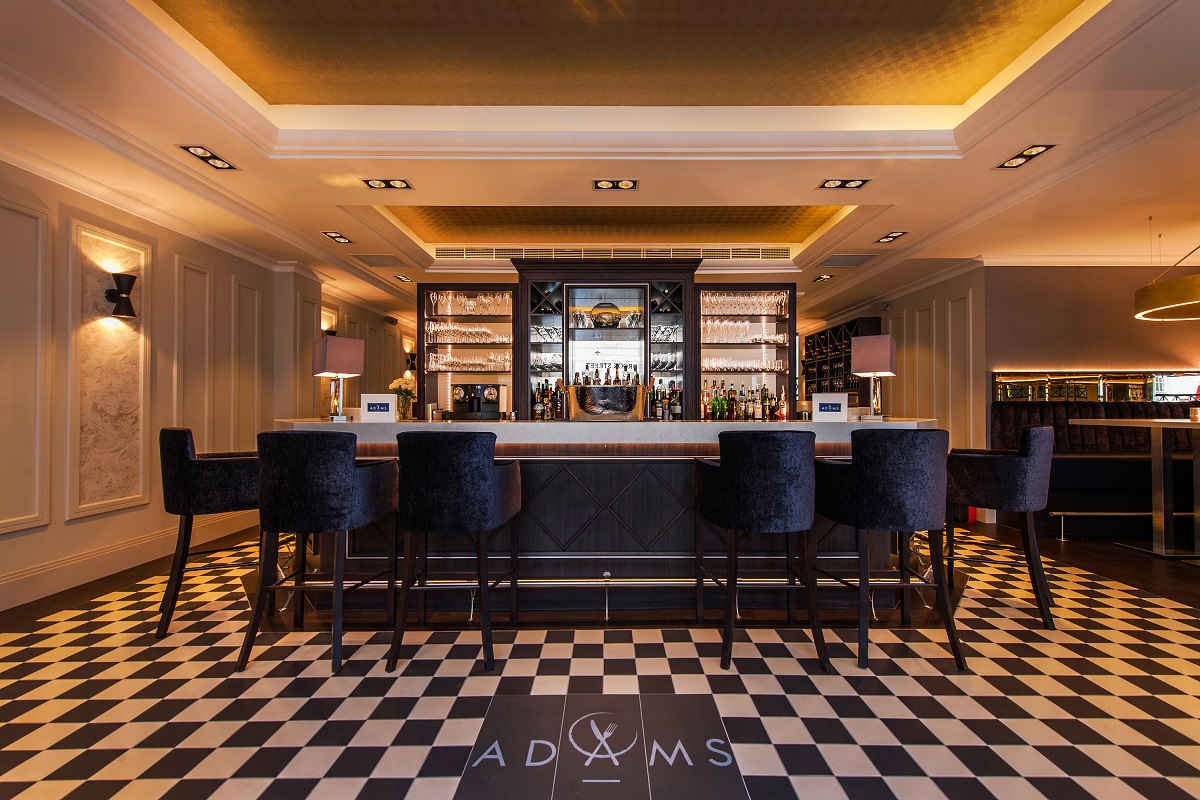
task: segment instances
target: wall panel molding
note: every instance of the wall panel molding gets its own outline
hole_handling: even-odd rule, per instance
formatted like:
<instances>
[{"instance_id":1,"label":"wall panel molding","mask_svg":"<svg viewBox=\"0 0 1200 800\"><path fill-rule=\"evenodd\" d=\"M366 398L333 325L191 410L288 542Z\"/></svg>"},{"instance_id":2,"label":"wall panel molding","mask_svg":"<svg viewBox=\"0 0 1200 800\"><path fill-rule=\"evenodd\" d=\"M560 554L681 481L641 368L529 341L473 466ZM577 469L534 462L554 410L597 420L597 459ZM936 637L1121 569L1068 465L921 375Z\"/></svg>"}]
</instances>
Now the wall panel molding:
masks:
<instances>
[{"instance_id":1,"label":"wall panel molding","mask_svg":"<svg viewBox=\"0 0 1200 800\"><path fill-rule=\"evenodd\" d=\"M324 415L329 404L328 379L317 379L313 377L312 366L313 343L322 335L320 327L321 303L319 296L314 298L297 290L296 297L297 320L296 325L296 395L298 402L298 413L300 417L311 417Z\"/></svg>"},{"instance_id":2,"label":"wall panel molding","mask_svg":"<svg viewBox=\"0 0 1200 800\"><path fill-rule=\"evenodd\" d=\"M11 308L0 321L0 335L5 343L0 353L0 370L18 382L5 393L10 403L0 421L0 443L7 453L0 474L6 493L0 504L0 534L46 525L50 520L51 407L53 331L51 325L52 266L48 210L0 195L0 240L5 241L0 257L0 269L6 276L6 296Z\"/></svg>"},{"instance_id":3,"label":"wall panel molding","mask_svg":"<svg viewBox=\"0 0 1200 800\"><path fill-rule=\"evenodd\" d=\"M197 450L202 451L214 450L214 317L214 270L175 256L175 284L174 369L173 384L175 399L174 413L175 425L192 428Z\"/></svg>"},{"instance_id":4,"label":"wall panel molding","mask_svg":"<svg viewBox=\"0 0 1200 800\"><path fill-rule=\"evenodd\" d=\"M230 367L231 371L230 420L230 434L229 449L233 451L256 449L256 437L262 421L262 388L263 374L262 351L262 287L234 276L232 280L232 330Z\"/></svg>"},{"instance_id":5,"label":"wall panel molding","mask_svg":"<svg viewBox=\"0 0 1200 800\"><path fill-rule=\"evenodd\" d=\"M68 452L69 492L67 500L67 520L150 503L147 458L151 451L147 413L150 399L150 340L146 334L150 320L150 246L76 220L71 220L68 280L69 314ZM131 298L138 317L122 320L109 316L112 307L104 298L105 289L112 287L111 272L133 273L139 277Z\"/></svg>"},{"instance_id":6,"label":"wall panel molding","mask_svg":"<svg viewBox=\"0 0 1200 800\"><path fill-rule=\"evenodd\" d=\"M974 330L972 314L974 295L972 288L961 293L947 297L945 302L946 384L946 427L951 433L951 447L980 447L984 444L974 442L975 404L981 409L986 405L974 396Z\"/></svg>"}]
</instances>

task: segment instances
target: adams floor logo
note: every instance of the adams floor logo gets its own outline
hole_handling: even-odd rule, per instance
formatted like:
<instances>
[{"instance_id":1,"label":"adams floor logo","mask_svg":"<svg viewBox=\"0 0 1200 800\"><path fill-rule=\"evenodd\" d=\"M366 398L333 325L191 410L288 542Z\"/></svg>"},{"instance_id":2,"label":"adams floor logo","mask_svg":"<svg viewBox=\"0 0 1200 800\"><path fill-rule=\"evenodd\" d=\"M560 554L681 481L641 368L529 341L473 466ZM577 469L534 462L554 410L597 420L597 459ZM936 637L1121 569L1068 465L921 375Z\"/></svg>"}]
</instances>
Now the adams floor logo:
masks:
<instances>
[{"instance_id":1,"label":"adams floor logo","mask_svg":"<svg viewBox=\"0 0 1200 800\"><path fill-rule=\"evenodd\" d=\"M564 798L635 800L684 797L693 800L749 798L723 724L711 695L573 695L569 696L498 696L492 701L456 792L455 799L486 797L497 800L552 800Z\"/></svg>"}]
</instances>

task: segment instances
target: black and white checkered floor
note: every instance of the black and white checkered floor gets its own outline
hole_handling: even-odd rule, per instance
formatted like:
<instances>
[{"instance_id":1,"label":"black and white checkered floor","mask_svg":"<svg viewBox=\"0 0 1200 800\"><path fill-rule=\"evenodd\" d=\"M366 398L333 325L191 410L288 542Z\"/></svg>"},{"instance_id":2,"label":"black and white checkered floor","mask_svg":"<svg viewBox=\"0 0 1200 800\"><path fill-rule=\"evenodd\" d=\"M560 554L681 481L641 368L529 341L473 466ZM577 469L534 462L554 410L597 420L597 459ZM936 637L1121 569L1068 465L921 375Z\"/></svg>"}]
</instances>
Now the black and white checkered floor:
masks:
<instances>
[{"instance_id":1,"label":"black and white checkered floor","mask_svg":"<svg viewBox=\"0 0 1200 800\"><path fill-rule=\"evenodd\" d=\"M350 657L342 676L329 676L328 633L261 634L250 669L236 677L231 669L249 612L239 574L215 573L186 585L171 636L157 642L152 636L162 576L45 618L32 633L0 633L0 798L375 797L452 798L492 697L498 694L709 693L716 700L751 798L1052 798L1200 798L1200 623L1197 610L1070 568L1048 562L1060 630L1042 630L1022 570L974 568L956 617L973 674L957 674L939 629L873 629L871 671L855 667L852 628L828 631L837 673L823 674L805 630L740 630L733 671L720 670L717 629L496 630L496 670L482 673L478 632L410 632L402 671L384 673L385 633L347 633Z\"/></svg>"}]
</instances>

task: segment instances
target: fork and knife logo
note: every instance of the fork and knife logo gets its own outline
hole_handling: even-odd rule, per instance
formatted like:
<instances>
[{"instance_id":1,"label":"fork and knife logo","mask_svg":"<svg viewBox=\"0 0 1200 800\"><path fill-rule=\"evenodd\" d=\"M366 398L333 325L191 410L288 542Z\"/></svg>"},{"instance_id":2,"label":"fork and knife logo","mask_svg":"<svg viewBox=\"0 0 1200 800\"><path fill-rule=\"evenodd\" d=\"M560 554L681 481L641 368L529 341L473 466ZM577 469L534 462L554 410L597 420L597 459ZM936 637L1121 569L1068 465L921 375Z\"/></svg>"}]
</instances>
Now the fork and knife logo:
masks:
<instances>
[{"instance_id":1,"label":"fork and knife logo","mask_svg":"<svg viewBox=\"0 0 1200 800\"><path fill-rule=\"evenodd\" d=\"M611 712L595 712L581 717L574 721L568 731L568 739L577 752L586 757L584 766L590 766L593 760L598 759L610 760L614 766L619 766L618 758L631 750L637 742L638 736L635 729L633 740L624 749L614 750L610 740L619 727L617 723L609 723L603 732L597 723L596 717L611 716ZM590 729L596 740L596 745L589 750L578 742L575 735L577 726L586 720L589 724Z\"/></svg>"}]
</instances>

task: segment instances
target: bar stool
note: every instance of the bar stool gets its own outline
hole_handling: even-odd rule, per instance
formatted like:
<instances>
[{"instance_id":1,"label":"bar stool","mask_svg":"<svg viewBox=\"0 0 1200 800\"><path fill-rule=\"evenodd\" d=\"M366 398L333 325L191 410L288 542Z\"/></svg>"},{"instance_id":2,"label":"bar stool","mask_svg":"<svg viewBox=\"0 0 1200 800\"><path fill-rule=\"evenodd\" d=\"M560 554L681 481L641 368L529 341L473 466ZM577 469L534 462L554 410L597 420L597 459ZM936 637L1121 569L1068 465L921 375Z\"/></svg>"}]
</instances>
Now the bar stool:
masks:
<instances>
[{"instance_id":1,"label":"bar stool","mask_svg":"<svg viewBox=\"0 0 1200 800\"><path fill-rule=\"evenodd\" d=\"M179 516L176 547L169 577L160 606L160 619L154 638L162 638L167 634L185 573L193 570L241 568L259 565L257 561L187 566L188 558L230 551L236 548L221 548L190 552L194 516L252 510L258 508L258 458L255 452L220 452L196 454L192 431L187 428L162 428L159 439L164 508L169 513Z\"/></svg>"},{"instance_id":2,"label":"bar stool","mask_svg":"<svg viewBox=\"0 0 1200 800\"><path fill-rule=\"evenodd\" d=\"M787 541L787 563L789 619L793 617L796 582L799 577L804 591L812 635L821 666L827 673L831 668L817 607L813 567L816 546L810 541L814 514L814 466L815 434L810 431L727 431L719 433L720 463L698 458L695 463L694 491L697 513L724 532L727 549L724 581L705 568L703 526L696 521L696 581L698 608L702 608L703 583L706 578L725 590L725 607L721 667L730 668L739 587L779 587L777 583L739 582L739 541L750 533L783 535ZM799 545L799 570L793 557L793 541Z\"/></svg>"},{"instance_id":3,"label":"bar stool","mask_svg":"<svg viewBox=\"0 0 1200 800\"><path fill-rule=\"evenodd\" d=\"M332 673L341 671L342 617L348 532L396 512L398 469L395 460L355 460L357 437L352 433L321 431L271 431L258 434L261 547L261 567L251 620L236 666L237 672L245 669L271 592L281 588L301 594L313 590L332 591ZM334 572L331 586L303 583L306 535L335 531ZM297 567L295 572L275 581L281 532L297 534ZM386 573L388 577L388 608L394 603L396 564L395 536L390 538L388 570L349 586L356 589Z\"/></svg>"},{"instance_id":4,"label":"bar stool","mask_svg":"<svg viewBox=\"0 0 1200 800\"><path fill-rule=\"evenodd\" d=\"M448 432L414 431L397 434L400 469L398 528L403 531L404 560L400 604L386 667L389 672L396 668L412 592L448 588L427 585L429 573L426 547L417 548L416 537L463 535L473 539L476 552L476 589L478 593L485 669L492 670L494 663L488 590L507 580L510 588L510 615L516 616L518 583L517 574L518 532L516 518L522 506L520 464L515 461L495 462L496 434L488 432ZM511 519L509 571L493 580L488 564L488 544L494 534Z\"/></svg>"},{"instance_id":5,"label":"bar stool","mask_svg":"<svg viewBox=\"0 0 1200 800\"><path fill-rule=\"evenodd\" d=\"M1010 564L1015 561L982 557L956 557L955 550L954 509L961 506L972 506L1018 513L1026 565L1044 628L1054 630L1052 612L1053 598L1044 573L1033 523L1033 513L1046 507L1054 443L1054 428L1049 426L1024 428L1018 451L954 449L950 451L947 464L947 508L946 513L947 551L950 585L953 589L953 566L955 561ZM1017 548L988 544L996 549L1013 551Z\"/></svg>"},{"instance_id":6,"label":"bar stool","mask_svg":"<svg viewBox=\"0 0 1200 800\"><path fill-rule=\"evenodd\" d=\"M968 669L955 629L947 585L943 549L943 528L946 492L946 461L950 435L944 430L881 430L860 429L851 432L851 461L816 460L816 513L833 521L855 528L859 559L859 579L855 583L831 575L845 585L859 589L859 667L868 667L870 588L869 542L873 531L899 532L899 583L887 586L902 589L902 613L907 619L909 611L908 590L933 586L954 659L960 671ZM932 566L933 582L914 581L908 558L913 531L927 530Z\"/></svg>"}]
</instances>

